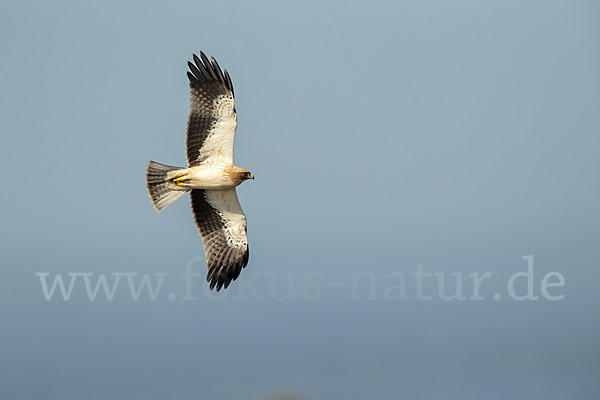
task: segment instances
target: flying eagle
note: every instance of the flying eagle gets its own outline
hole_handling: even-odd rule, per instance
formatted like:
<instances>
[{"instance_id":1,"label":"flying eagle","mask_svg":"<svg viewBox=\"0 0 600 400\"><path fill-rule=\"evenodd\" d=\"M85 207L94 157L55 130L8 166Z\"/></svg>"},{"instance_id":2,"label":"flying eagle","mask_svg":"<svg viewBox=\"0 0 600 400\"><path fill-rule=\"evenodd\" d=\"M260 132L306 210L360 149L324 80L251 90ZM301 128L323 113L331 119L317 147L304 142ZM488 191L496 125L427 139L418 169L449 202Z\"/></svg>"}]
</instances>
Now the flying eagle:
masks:
<instances>
[{"instance_id":1,"label":"flying eagle","mask_svg":"<svg viewBox=\"0 0 600 400\"><path fill-rule=\"evenodd\" d=\"M223 72L214 58L208 59L204 53L200 51L200 57L193 55L194 63L188 62L189 69L188 74L191 97L191 109L187 124L187 157L189 168L174 167L150 161L147 166L146 179L148 191L154 208L160 211L187 193L191 192L191 204L198 230L203 242L208 268L207 280L211 290L215 287L218 292L222 287L227 288L231 282L236 279L248 262L249 255L246 217L239 203L235 188L247 179L254 179L252 172L233 165L233 150L237 121L233 85L227 70Z\"/></svg>"}]
</instances>

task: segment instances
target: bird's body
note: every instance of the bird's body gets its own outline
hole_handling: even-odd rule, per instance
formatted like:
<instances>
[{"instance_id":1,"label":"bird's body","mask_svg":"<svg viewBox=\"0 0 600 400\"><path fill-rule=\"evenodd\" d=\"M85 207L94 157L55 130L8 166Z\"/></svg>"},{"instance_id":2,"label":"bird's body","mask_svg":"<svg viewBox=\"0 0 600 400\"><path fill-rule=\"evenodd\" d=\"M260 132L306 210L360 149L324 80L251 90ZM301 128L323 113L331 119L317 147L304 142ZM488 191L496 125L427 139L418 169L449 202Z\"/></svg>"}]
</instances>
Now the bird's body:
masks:
<instances>
[{"instance_id":1,"label":"bird's body","mask_svg":"<svg viewBox=\"0 0 600 400\"><path fill-rule=\"evenodd\" d=\"M187 156L189 164L188 168L173 167L152 161L148 163L146 177L148 191L154 207L160 211L186 193L191 192L192 207L199 233L203 240L207 263L210 288L216 287L217 291L222 287L227 288L231 281L236 279L247 264L249 256L246 219L238 200L235 188L245 180L255 178L249 171L235 166L233 162L233 151L234 137L237 125L237 116L232 83L227 71L222 72L214 58L209 59L201 52L201 59L194 55L194 64L188 62L191 98L191 111L188 119L187 134Z\"/></svg>"},{"instance_id":2,"label":"bird's body","mask_svg":"<svg viewBox=\"0 0 600 400\"><path fill-rule=\"evenodd\" d=\"M168 177L173 180L174 184L177 188L189 190L194 189L207 189L214 190L235 188L244 181L244 174L250 171L237 167L231 163L205 162L197 166L177 170L169 172Z\"/></svg>"}]
</instances>

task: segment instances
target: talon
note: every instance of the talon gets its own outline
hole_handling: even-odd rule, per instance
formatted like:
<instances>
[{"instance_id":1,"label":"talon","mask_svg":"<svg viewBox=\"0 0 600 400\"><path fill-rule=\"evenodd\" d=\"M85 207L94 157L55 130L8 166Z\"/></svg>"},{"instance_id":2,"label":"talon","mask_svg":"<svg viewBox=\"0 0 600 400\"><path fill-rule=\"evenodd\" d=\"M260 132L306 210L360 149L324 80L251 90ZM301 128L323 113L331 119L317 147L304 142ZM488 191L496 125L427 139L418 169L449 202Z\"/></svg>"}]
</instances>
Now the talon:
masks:
<instances>
[{"instance_id":1,"label":"talon","mask_svg":"<svg viewBox=\"0 0 600 400\"><path fill-rule=\"evenodd\" d=\"M179 177L172 180L172 182L178 186L184 186L184 181L183 183L184 177Z\"/></svg>"}]
</instances>

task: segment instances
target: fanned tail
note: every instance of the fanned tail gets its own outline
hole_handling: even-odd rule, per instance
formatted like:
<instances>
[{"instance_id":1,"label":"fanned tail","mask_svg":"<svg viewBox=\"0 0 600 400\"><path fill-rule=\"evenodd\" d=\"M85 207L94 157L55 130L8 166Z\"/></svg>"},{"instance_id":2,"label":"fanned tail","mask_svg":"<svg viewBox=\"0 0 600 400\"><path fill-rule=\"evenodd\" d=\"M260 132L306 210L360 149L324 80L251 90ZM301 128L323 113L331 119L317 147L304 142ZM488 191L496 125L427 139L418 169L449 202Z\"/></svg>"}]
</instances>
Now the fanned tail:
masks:
<instances>
[{"instance_id":1,"label":"fanned tail","mask_svg":"<svg viewBox=\"0 0 600 400\"><path fill-rule=\"evenodd\" d=\"M170 178L168 178L168 172L183 169L179 167L170 166L159 163L150 160L147 166L146 176L147 188L153 205L156 210L160 211L187 193L187 190L178 187L172 183Z\"/></svg>"}]
</instances>

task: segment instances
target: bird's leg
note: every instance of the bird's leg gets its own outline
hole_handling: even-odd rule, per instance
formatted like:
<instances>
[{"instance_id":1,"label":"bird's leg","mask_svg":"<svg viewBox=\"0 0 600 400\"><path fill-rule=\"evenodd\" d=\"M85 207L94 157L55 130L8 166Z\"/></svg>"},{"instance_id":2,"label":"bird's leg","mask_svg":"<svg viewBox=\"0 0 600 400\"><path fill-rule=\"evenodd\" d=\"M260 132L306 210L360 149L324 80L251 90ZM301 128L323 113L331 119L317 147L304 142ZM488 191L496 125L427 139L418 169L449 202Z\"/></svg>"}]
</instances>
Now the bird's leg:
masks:
<instances>
[{"instance_id":1,"label":"bird's leg","mask_svg":"<svg viewBox=\"0 0 600 400\"><path fill-rule=\"evenodd\" d=\"M185 184L184 182L185 176L181 176L181 177L176 178L172 180L177 186L184 186Z\"/></svg>"},{"instance_id":2,"label":"bird's leg","mask_svg":"<svg viewBox=\"0 0 600 400\"><path fill-rule=\"evenodd\" d=\"M188 176L188 170L186 169L180 169L182 170L170 171L165 178L173 184L179 187L183 187L186 186L187 181L189 181Z\"/></svg>"}]
</instances>

